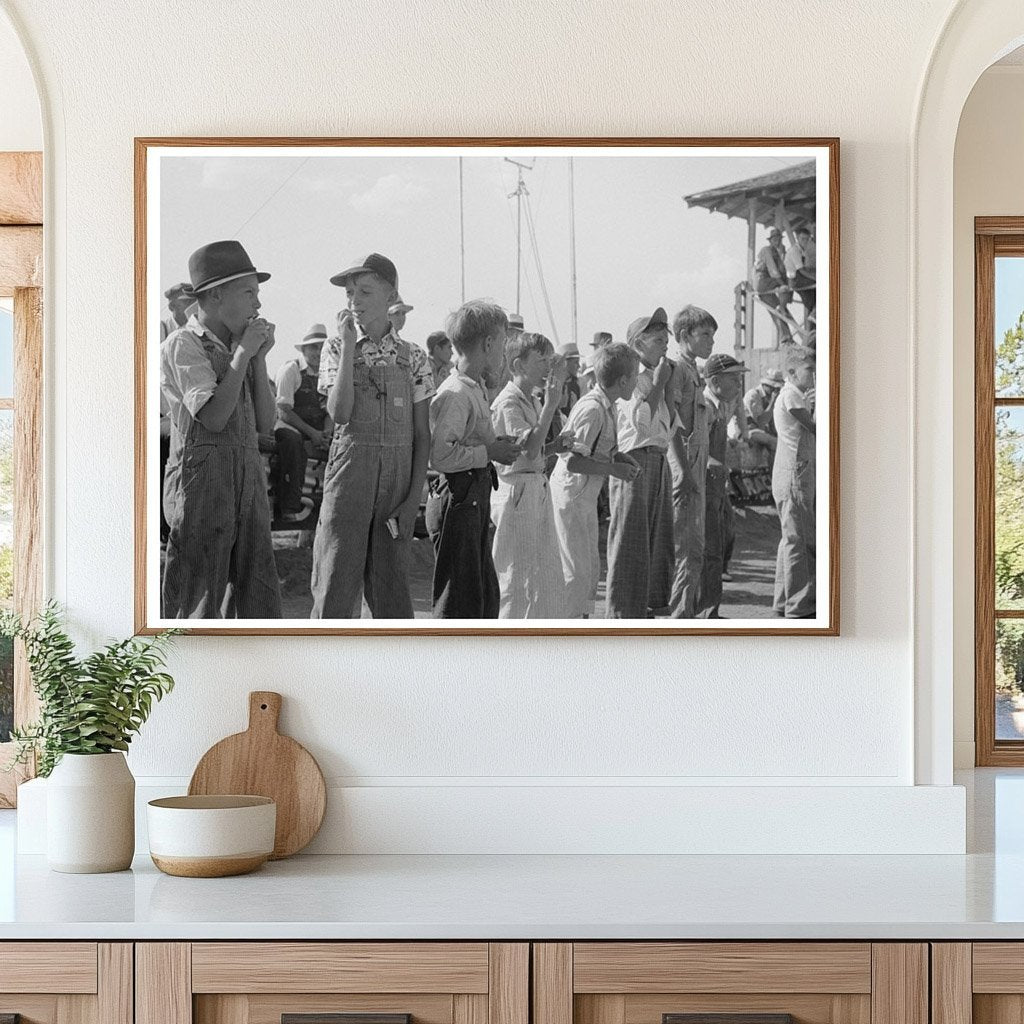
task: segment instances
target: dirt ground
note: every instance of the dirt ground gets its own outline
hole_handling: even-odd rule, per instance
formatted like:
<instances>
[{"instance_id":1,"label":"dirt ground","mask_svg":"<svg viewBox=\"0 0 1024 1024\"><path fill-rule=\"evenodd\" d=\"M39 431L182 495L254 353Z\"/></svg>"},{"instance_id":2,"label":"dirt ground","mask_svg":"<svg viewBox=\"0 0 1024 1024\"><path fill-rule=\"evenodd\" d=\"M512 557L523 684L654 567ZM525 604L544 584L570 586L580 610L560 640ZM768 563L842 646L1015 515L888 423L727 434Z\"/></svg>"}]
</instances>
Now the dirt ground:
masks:
<instances>
[{"instance_id":1,"label":"dirt ground","mask_svg":"<svg viewBox=\"0 0 1024 1024\"><path fill-rule=\"evenodd\" d=\"M774 508L758 506L735 510L736 540L733 557L729 567L733 580L724 582L721 615L725 618L771 618L776 555L779 538L778 516ZM275 532L275 557L282 582L283 614L285 618L304 618L309 616L312 606L309 585L312 561L312 534L308 532ZM412 564L411 587L415 616L422 619L430 616L431 581L433 568L433 549L428 538L412 541ZM603 618L605 609L605 543L606 525L601 525L602 577L595 608L594 618ZM371 617L364 602L363 618Z\"/></svg>"}]
</instances>

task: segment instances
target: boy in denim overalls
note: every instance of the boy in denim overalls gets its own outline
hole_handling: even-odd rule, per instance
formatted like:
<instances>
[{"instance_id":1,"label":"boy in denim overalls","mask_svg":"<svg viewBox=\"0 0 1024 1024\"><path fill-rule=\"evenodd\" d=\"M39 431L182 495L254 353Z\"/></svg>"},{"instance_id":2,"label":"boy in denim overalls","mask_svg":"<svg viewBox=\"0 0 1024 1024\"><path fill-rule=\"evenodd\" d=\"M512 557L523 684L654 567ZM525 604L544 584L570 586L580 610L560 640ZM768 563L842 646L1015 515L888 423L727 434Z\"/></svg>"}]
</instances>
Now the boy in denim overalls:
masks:
<instances>
[{"instance_id":1,"label":"boy in denim overalls","mask_svg":"<svg viewBox=\"0 0 1024 1024\"><path fill-rule=\"evenodd\" d=\"M388 311L397 299L397 271L390 259L375 253L329 280L347 291L349 307L338 314L338 335L325 344L320 373L320 391L327 395L327 412L336 426L325 474L322 506L314 543L312 572L313 618L350 618L360 616L359 597L362 590L374 618L410 618L414 615L408 583L409 548L426 475L429 446L428 402L435 391L426 352L403 341L392 327Z\"/></svg>"},{"instance_id":2,"label":"boy in denim overalls","mask_svg":"<svg viewBox=\"0 0 1024 1024\"><path fill-rule=\"evenodd\" d=\"M272 430L275 409L264 358L274 342L273 325L259 317L258 286L271 275L257 272L241 245L234 240L205 245L189 258L191 289L200 307L183 327L169 335L161 346L161 386L172 424L170 456L164 482L164 509L170 527L160 597L165 619L280 618L281 601L272 543L266 477L258 445L258 433Z\"/></svg>"}]
</instances>

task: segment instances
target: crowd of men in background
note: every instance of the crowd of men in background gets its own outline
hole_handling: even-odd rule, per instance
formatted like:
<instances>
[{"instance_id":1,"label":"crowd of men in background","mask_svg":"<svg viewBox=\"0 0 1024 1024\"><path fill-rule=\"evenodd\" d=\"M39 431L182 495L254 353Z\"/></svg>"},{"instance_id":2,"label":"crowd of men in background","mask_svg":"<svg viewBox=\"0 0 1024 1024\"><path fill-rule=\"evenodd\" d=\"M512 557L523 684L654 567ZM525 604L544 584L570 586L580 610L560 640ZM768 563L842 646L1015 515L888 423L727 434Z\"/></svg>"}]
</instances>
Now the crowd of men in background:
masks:
<instances>
[{"instance_id":1,"label":"crowd of men in background","mask_svg":"<svg viewBox=\"0 0 1024 1024\"><path fill-rule=\"evenodd\" d=\"M662 307L631 321L622 344L600 331L584 367L575 344L556 349L543 334L525 331L522 318L482 299L466 302L420 348L401 337L409 307L399 296L397 267L374 252L329 278L347 297L333 330L313 323L271 382L265 360L275 341L273 325L260 316L259 285L268 279L236 240L204 245L189 258L189 281L167 291L169 315L161 326L161 411L167 424L163 503L166 542L161 611L165 618L279 618L282 612L259 435L273 433L278 454L274 491L280 517L298 522L309 512L303 490L308 456L326 458L310 577L314 619L358 618L364 600L375 619L413 618L409 581L410 544L429 478L424 520L434 548L431 612L438 618L566 619L591 616L601 576L600 525L607 508L605 615L610 618L718 618L734 529L728 479L738 457L771 472L771 492L781 523L773 607L777 615L802 619L815 615L815 354L813 348L787 343L784 370L771 371L745 390L745 364L713 350L717 322L706 310L687 304L670 319ZM677 361L667 359L670 332L679 348Z\"/></svg>"}]
</instances>

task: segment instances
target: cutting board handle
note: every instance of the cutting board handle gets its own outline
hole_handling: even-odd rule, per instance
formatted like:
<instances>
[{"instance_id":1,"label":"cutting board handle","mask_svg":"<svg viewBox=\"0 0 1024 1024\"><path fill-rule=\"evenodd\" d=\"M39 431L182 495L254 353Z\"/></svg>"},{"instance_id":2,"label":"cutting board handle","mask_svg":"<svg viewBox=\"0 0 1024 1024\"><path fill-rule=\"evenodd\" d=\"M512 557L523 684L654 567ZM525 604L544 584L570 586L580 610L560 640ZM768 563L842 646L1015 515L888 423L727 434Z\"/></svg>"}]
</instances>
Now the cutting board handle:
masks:
<instances>
[{"instance_id":1,"label":"cutting board handle","mask_svg":"<svg viewBox=\"0 0 1024 1024\"><path fill-rule=\"evenodd\" d=\"M281 694L270 691L251 691L249 697L249 722L248 731L253 732L277 732L279 717L282 705L282 699Z\"/></svg>"}]
</instances>

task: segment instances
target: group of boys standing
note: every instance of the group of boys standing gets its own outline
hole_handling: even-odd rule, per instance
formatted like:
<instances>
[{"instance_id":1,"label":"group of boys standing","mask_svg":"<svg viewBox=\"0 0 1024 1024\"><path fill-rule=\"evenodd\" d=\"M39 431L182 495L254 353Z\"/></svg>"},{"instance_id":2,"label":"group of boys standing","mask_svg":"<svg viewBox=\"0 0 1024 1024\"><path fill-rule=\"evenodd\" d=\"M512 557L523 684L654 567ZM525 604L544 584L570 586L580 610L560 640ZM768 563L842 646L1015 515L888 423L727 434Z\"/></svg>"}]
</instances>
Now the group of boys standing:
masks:
<instances>
[{"instance_id":1,"label":"group of boys standing","mask_svg":"<svg viewBox=\"0 0 1024 1024\"><path fill-rule=\"evenodd\" d=\"M302 339L317 348L316 390L325 401L323 443L329 445L312 565L313 618L358 618L363 597L375 618L413 618L409 584L410 545L429 466L434 470L425 516L435 553L431 612L437 618L570 618L591 615L600 575L597 502L607 480L610 492L606 615L610 618L718 617L724 556L726 410L739 392L745 367L730 356L710 353L717 325L708 312L687 305L671 324L682 358L674 364L667 360L669 324L663 308L630 323L625 344L603 344L592 359L593 386L573 403L566 422L556 421L567 378L566 365L543 335L522 331L498 305L470 300L450 315L443 336L431 335L428 353L400 337L398 273L392 261L374 252L329 279L347 293L335 334ZM274 428L275 402L265 367L275 328L259 316L258 286L271 275L257 271L238 241L205 245L188 260L194 313L161 344L161 386L172 429L163 498L169 528L162 588L164 618L279 618L282 600L274 561L265 476L256 437ZM787 354L787 377L773 412L779 440L772 486L782 521L775 599L777 613L797 618L814 614L814 420L805 396L814 386L814 352L795 348Z\"/></svg>"}]
</instances>

